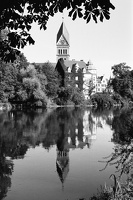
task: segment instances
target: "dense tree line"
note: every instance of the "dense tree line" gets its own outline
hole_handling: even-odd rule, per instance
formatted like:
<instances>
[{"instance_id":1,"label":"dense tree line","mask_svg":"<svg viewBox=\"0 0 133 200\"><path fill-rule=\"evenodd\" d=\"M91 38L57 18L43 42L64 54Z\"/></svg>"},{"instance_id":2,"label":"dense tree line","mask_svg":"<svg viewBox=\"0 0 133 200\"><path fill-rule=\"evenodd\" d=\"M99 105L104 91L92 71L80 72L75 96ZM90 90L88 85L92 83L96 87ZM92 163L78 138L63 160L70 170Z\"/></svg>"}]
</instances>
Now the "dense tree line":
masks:
<instances>
[{"instance_id":1,"label":"dense tree line","mask_svg":"<svg viewBox=\"0 0 133 200\"><path fill-rule=\"evenodd\" d=\"M16 106L20 105L24 107L47 107L53 104L63 105L72 104L72 105L83 104L84 100L84 97L81 91L72 84L70 80L66 76L65 84L64 86L60 85L60 76L54 68L49 62L42 65L38 65L34 63L30 65L23 54L20 54L14 62L8 62L8 63L0 61L0 102L3 103L8 102Z\"/></svg>"},{"instance_id":2,"label":"dense tree line","mask_svg":"<svg viewBox=\"0 0 133 200\"><path fill-rule=\"evenodd\" d=\"M115 65L112 67L113 73L114 76L110 82L110 87L111 85L115 93L119 94L121 97L131 99L129 100L133 100L133 70L130 70L130 67L125 64L127 63L121 63L117 65Z\"/></svg>"}]
</instances>

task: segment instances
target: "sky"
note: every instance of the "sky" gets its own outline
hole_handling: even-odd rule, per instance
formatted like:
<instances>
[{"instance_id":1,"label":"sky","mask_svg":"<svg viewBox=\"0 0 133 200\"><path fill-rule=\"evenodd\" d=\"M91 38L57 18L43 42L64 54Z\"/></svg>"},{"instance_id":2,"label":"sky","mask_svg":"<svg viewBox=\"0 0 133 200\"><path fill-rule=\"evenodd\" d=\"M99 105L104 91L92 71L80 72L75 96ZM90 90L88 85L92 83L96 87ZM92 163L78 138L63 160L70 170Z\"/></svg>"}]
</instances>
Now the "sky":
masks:
<instances>
[{"instance_id":1,"label":"sky","mask_svg":"<svg viewBox=\"0 0 133 200\"><path fill-rule=\"evenodd\" d=\"M92 20L88 23L82 18L78 18L73 21L72 18L68 17L68 12L66 9L62 15L62 13L58 13L53 16L55 17L50 17L47 26L47 30L40 30L38 24L33 24L32 28L30 32L32 36L35 41L35 45L27 45L22 51L29 62L43 63L48 61L56 64L56 37L59 29L62 22L62 17L64 17L64 22L67 29L69 33L70 41L70 59L80 60L84 60L86 63L91 60L93 67L97 69L97 75L104 75L109 78L111 74L111 67L117 64L125 62L129 66L133 69L133 0L111 0L111 1L115 7L115 10L111 10L111 16L109 20L104 20L104 22L100 22L96 23Z\"/></svg>"}]
</instances>

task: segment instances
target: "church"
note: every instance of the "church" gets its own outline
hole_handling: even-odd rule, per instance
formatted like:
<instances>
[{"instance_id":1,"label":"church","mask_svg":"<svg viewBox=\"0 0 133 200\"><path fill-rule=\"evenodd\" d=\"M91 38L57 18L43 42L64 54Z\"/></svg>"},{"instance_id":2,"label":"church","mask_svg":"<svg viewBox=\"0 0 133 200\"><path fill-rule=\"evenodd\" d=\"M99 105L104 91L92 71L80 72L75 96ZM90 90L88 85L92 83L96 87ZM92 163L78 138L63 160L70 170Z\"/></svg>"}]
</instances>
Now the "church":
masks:
<instances>
[{"instance_id":1,"label":"church","mask_svg":"<svg viewBox=\"0 0 133 200\"><path fill-rule=\"evenodd\" d=\"M55 67L55 71L56 69L62 78L62 86L64 86L65 82L64 83L65 76L66 74L70 75L72 75L68 77L73 77L75 84L75 86L79 88L84 94L86 99L88 99L88 93L89 81L91 80L94 86L93 94L94 93L96 92L96 84L97 74L96 70L91 63L91 62L86 63L82 60L77 61L73 59L74 60L70 60L70 57L69 52L70 46L69 33L66 27L64 22L62 22L62 23L57 34L56 41L56 57L57 63Z\"/></svg>"},{"instance_id":2,"label":"church","mask_svg":"<svg viewBox=\"0 0 133 200\"><path fill-rule=\"evenodd\" d=\"M60 75L61 79L61 85L64 86L65 84L65 77L68 76L69 76L70 80L72 78L75 85L78 88L82 91L85 97L85 99L88 99L89 98L88 91L90 86L90 82L93 87L92 94L105 91L108 83L108 81L105 77L105 76L98 77L96 67L95 69L93 65L90 60L86 63L82 60L80 60L70 59L70 42L69 33L65 25L64 21L62 21L56 36L56 56L55 54L56 59L56 63L51 63L51 64ZM42 65L42 67L44 63L36 63L36 65Z\"/></svg>"}]
</instances>

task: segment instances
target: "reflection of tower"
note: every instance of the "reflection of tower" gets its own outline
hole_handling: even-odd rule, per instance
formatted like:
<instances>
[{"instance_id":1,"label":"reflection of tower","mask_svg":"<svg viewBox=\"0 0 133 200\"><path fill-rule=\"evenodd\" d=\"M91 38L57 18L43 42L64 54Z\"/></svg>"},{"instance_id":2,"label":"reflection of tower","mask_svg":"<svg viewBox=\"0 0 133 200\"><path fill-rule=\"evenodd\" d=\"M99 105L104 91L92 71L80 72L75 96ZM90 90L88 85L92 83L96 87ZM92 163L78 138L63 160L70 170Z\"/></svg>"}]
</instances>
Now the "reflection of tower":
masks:
<instances>
[{"instance_id":1,"label":"reflection of tower","mask_svg":"<svg viewBox=\"0 0 133 200\"><path fill-rule=\"evenodd\" d=\"M65 128L64 124L60 124L60 128L61 132L59 139L58 137L57 146L57 155L56 164L57 172L62 183L62 187L64 187L64 185L63 185L67 176L67 175L69 171L69 149L67 147L67 137L65 133L64 135L65 129Z\"/></svg>"},{"instance_id":2,"label":"reflection of tower","mask_svg":"<svg viewBox=\"0 0 133 200\"><path fill-rule=\"evenodd\" d=\"M64 187L64 185L63 185L67 176L67 175L69 171L69 151L70 150L66 149L62 151L57 150L57 155L56 164L57 172L62 183L62 187Z\"/></svg>"}]
</instances>

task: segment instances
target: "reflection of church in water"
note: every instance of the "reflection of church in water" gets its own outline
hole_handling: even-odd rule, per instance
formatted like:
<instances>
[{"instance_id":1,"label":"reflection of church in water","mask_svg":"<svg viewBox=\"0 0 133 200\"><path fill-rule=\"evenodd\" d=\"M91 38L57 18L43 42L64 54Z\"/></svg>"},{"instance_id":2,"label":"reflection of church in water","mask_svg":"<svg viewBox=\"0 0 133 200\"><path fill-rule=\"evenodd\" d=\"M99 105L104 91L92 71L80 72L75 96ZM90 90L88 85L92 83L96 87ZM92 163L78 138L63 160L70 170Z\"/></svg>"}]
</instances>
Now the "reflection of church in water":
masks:
<instances>
[{"instance_id":1,"label":"reflection of church in water","mask_svg":"<svg viewBox=\"0 0 133 200\"><path fill-rule=\"evenodd\" d=\"M78 119L77 123L73 127L69 128L65 124L65 123L60 122L60 126L59 124L60 130L60 136L57 141L57 149L56 168L57 172L61 182L62 182L62 188L64 188L64 183L68 174L69 170L69 153L71 149L81 149L86 148L84 147L90 148L92 143L96 138L96 129L95 122L93 121L91 126L91 123L88 123L88 118L90 115L90 111L85 111L82 119Z\"/></svg>"},{"instance_id":2,"label":"reflection of church in water","mask_svg":"<svg viewBox=\"0 0 133 200\"><path fill-rule=\"evenodd\" d=\"M77 118L79 119L75 121L75 125L68 127L68 124L66 124L60 120L59 126L60 128L60 135L58 139L56 145L57 145L57 149L56 168L57 172L63 187L64 187L64 183L68 174L69 170L69 165L70 161L69 157L69 153L71 149L82 149L86 148L90 149L91 148L94 141L96 140L97 128L103 128L106 120L100 117L94 116L93 115L90 110L85 110L83 114L82 118Z\"/></svg>"},{"instance_id":3,"label":"reflection of church in water","mask_svg":"<svg viewBox=\"0 0 133 200\"><path fill-rule=\"evenodd\" d=\"M57 153L56 166L57 172L62 183L62 188L63 190L65 180L69 171L69 149L67 149L61 150L63 151L57 149Z\"/></svg>"}]
</instances>

